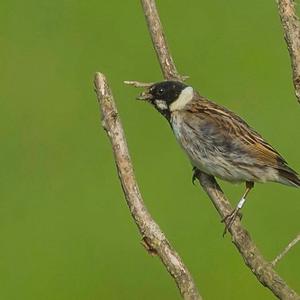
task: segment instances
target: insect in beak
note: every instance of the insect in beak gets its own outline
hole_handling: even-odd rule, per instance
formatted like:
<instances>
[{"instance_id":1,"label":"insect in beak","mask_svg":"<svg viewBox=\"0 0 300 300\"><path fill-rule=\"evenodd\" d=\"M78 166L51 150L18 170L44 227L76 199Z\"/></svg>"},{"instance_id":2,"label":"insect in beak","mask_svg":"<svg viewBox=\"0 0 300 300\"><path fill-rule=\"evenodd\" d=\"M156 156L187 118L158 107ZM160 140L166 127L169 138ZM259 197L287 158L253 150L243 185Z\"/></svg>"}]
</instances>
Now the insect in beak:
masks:
<instances>
[{"instance_id":1,"label":"insect in beak","mask_svg":"<svg viewBox=\"0 0 300 300\"><path fill-rule=\"evenodd\" d=\"M150 91L145 91L143 92L135 99L140 100L149 101L153 100L153 96L148 92Z\"/></svg>"}]
</instances>

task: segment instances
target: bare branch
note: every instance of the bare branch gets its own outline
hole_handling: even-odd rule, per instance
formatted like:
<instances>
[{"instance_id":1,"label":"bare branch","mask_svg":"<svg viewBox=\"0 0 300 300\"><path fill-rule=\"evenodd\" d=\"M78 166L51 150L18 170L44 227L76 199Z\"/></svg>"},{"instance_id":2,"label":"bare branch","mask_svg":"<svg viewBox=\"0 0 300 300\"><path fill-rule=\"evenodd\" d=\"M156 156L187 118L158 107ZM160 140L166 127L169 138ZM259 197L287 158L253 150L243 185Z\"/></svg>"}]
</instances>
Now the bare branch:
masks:
<instances>
[{"instance_id":1,"label":"bare branch","mask_svg":"<svg viewBox=\"0 0 300 300\"><path fill-rule=\"evenodd\" d=\"M291 60L293 76L293 82L295 90L295 93L299 103L300 103L300 25L299 20L296 14L294 0L277 0L279 13L283 28L284 31L284 35L287 45Z\"/></svg>"},{"instance_id":2,"label":"bare branch","mask_svg":"<svg viewBox=\"0 0 300 300\"><path fill-rule=\"evenodd\" d=\"M239 251L247 265L261 283L272 291L274 295L280 299L299 300L300 298L284 281L274 270L271 263L267 262L263 257L257 247L251 239L250 234L242 226L238 219L238 217L229 230L232 236L232 241ZM232 211L232 206L226 198L217 182L216 182L214 178L203 173L201 173L198 177L199 182L210 198L222 218Z\"/></svg>"},{"instance_id":3,"label":"bare branch","mask_svg":"<svg viewBox=\"0 0 300 300\"><path fill-rule=\"evenodd\" d=\"M155 50L165 79L170 80L184 80L185 78L180 75L177 71L176 67L172 58L169 52L167 43L164 34L163 29L158 13L155 2L156 1L142 0L141 1L150 33L153 45Z\"/></svg>"},{"instance_id":4,"label":"bare branch","mask_svg":"<svg viewBox=\"0 0 300 300\"><path fill-rule=\"evenodd\" d=\"M100 73L96 73L94 82L101 113L102 124L107 133L113 148L114 155L119 177L127 203L133 218L143 238L143 243L149 253L158 255L161 260L170 274L174 279L184 299L191 300L200 300L202 299L187 268L178 254L172 247L164 234L157 224L153 219L145 206L135 178L133 169L123 129L111 91L104 75Z\"/></svg>"},{"instance_id":5,"label":"bare branch","mask_svg":"<svg viewBox=\"0 0 300 300\"><path fill-rule=\"evenodd\" d=\"M272 268L272 264L266 261L263 257L253 241L251 239L249 234L242 226L239 220L236 220L229 231L231 234L233 242L242 256L246 264L261 283L272 291L274 295L281 299L300 300L300 298L283 280ZM179 80L182 78L178 73L168 48L154 0L141 0L154 47L158 56L161 68L164 75L165 79L175 79ZM230 203L226 198L220 187L214 178L214 177L199 172L197 175L199 182L210 198L222 219L232 211L232 207Z\"/></svg>"},{"instance_id":6,"label":"bare branch","mask_svg":"<svg viewBox=\"0 0 300 300\"><path fill-rule=\"evenodd\" d=\"M273 267L275 267L278 262L295 246L300 240L300 232L286 247L272 262Z\"/></svg>"}]
</instances>

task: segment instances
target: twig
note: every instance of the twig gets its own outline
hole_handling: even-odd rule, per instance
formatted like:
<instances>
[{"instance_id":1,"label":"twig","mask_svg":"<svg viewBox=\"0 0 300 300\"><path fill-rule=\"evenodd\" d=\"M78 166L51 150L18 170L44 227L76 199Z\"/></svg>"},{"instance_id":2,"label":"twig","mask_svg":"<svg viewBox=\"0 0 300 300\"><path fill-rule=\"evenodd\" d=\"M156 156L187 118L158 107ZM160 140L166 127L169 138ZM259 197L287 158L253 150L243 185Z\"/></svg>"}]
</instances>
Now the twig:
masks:
<instances>
[{"instance_id":1,"label":"twig","mask_svg":"<svg viewBox=\"0 0 300 300\"><path fill-rule=\"evenodd\" d=\"M170 274L174 279L184 299L189 300L200 300L202 299L198 291L189 271L176 251L175 251L158 225L153 219L145 206L135 178L133 169L123 129L111 91L104 75L100 73L96 73L94 82L101 113L102 124L107 133L112 145L115 160L119 177L128 206L138 228L143 238L143 243L149 253L158 255L161 260Z\"/></svg>"},{"instance_id":2,"label":"twig","mask_svg":"<svg viewBox=\"0 0 300 300\"><path fill-rule=\"evenodd\" d=\"M275 267L278 262L295 246L300 240L300 232L286 247L272 262L272 266Z\"/></svg>"},{"instance_id":3,"label":"twig","mask_svg":"<svg viewBox=\"0 0 300 300\"><path fill-rule=\"evenodd\" d=\"M279 13L283 28L284 32L284 37L286 41L291 60L293 76L293 82L295 90L295 93L299 103L300 103L300 25L299 20L296 14L294 0L277 0Z\"/></svg>"},{"instance_id":4,"label":"twig","mask_svg":"<svg viewBox=\"0 0 300 300\"><path fill-rule=\"evenodd\" d=\"M284 281L273 269L271 263L267 262L263 257L253 241L251 239L249 234L242 226L239 220L236 220L229 231L231 234L233 242L239 251L245 262L260 282L272 291L274 295L280 299L289 300L300 300L300 298ZM163 32L154 0L141 0L143 7L149 30L165 79L175 79L180 80L181 76L177 72L176 68L166 45L166 41ZM232 211L232 207L214 178L214 177L199 172L197 175L199 182L210 198L222 218ZM161 58L160 53L164 53Z\"/></svg>"},{"instance_id":5,"label":"twig","mask_svg":"<svg viewBox=\"0 0 300 300\"><path fill-rule=\"evenodd\" d=\"M124 81L125 84L135 86L133 87L140 88L145 88L149 87L154 83L147 83L136 81Z\"/></svg>"}]
</instances>

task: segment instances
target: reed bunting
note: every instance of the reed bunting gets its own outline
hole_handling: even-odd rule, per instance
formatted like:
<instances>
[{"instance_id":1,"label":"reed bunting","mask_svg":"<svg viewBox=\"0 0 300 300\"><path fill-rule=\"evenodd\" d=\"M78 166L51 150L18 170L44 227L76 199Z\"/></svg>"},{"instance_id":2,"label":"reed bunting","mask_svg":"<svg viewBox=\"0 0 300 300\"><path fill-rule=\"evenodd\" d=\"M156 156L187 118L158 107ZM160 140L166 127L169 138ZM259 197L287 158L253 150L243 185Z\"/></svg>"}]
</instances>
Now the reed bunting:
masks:
<instances>
[{"instance_id":1,"label":"reed bunting","mask_svg":"<svg viewBox=\"0 0 300 300\"><path fill-rule=\"evenodd\" d=\"M137 98L149 102L167 119L178 141L188 156L194 168L194 172L203 172L230 182L246 182L246 189L236 208L222 220L226 223L225 231L230 228L243 205L248 194L254 186L254 182L276 182L290 186L300 187L300 179L296 172L288 166L284 158L253 129L243 120L234 113L198 94L192 87L177 81L166 81L152 84ZM196 178L194 173L193 180Z\"/></svg>"}]
</instances>

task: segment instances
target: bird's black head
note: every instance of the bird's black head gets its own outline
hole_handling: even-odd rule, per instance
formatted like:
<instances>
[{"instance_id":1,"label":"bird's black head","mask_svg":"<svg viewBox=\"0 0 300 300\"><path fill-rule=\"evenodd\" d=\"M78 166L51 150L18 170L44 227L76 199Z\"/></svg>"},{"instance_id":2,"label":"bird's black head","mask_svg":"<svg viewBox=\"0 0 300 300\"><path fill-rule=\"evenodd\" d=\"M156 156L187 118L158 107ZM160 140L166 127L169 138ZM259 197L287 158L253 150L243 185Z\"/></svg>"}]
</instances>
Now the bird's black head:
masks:
<instances>
[{"instance_id":1,"label":"bird's black head","mask_svg":"<svg viewBox=\"0 0 300 300\"><path fill-rule=\"evenodd\" d=\"M136 99L148 101L155 106L156 109L166 117L169 118L170 114L170 111L172 111L172 103L174 107L174 103L178 102L186 90L190 91L190 95L193 91L192 88L181 82L177 81L165 81L157 83L152 85Z\"/></svg>"},{"instance_id":2,"label":"bird's black head","mask_svg":"<svg viewBox=\"0 0 300 300\"><path fill-rule=\"evenodd\" d=\"M162 81L164 82L159 82L154 84L149 87L147 91L143 92L138 98L138 99L143 100L147 100L151 101L158 100L162 100L169 104L176 100L179 96L183 89L184 89L188 86L183 83L178 81Z\"/></svg>"}]
</instances>

